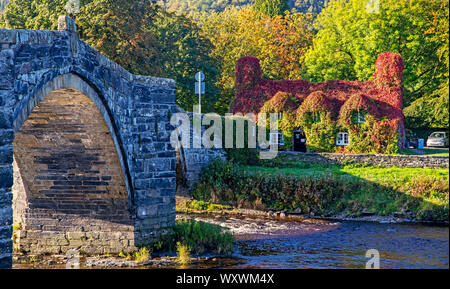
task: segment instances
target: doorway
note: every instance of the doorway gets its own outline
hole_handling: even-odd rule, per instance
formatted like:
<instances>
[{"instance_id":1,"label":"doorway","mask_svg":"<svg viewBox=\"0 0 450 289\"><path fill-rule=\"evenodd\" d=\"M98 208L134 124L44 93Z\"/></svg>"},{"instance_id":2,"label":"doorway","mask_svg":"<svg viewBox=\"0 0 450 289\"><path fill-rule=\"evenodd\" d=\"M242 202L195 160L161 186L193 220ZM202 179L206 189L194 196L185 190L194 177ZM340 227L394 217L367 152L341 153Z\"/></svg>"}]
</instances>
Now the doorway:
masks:
<instances>
[{"instance_id":1,"label":"doorway","mask_svg":"<svg viewBox=\"0 0 450 289\"><path fill-rule=\"evenodd\" d=\"M303 130L296 130L294 133L294 151L297 152L301 152L305 153L307 152L306 139L307 141L306 136Z\"/></svg>"}]
</instances>

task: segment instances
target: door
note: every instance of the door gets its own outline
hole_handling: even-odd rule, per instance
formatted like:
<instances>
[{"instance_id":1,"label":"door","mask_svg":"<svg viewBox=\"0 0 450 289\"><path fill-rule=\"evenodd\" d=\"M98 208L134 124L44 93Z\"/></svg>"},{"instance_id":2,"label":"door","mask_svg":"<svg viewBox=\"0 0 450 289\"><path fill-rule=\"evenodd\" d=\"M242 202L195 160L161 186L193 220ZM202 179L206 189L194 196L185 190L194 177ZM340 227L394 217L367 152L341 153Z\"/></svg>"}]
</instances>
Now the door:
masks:
<instances>
[{"instance_id":1,"label":"door","mask_svg":"<svg viewBox=\"0 0 450 289\"><path fill-rule=\"evenodd\" d=\"M294 151L299 152L307 152L306 140L306 136L304 132L302 131L295 131L294 134Z\"/></svg>"}]
</instances>

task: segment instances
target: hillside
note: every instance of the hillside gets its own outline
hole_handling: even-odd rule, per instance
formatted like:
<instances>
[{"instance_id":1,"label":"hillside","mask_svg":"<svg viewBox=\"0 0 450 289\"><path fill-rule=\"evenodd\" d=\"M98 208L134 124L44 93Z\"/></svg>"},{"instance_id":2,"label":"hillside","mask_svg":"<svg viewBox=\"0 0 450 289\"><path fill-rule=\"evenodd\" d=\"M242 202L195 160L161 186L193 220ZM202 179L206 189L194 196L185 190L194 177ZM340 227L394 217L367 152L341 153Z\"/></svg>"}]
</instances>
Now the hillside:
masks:
<instances>
[{"instance_id":1,"label":"hillside","mask_svg":"<svg viewBox=\"0 0 450 289\"><path fill-rule=\"evenodd\" d=\"M172 11L192 13L197 12L218 12L223 11L227 7L233 6L236 7L242 7L253 4L255 0L162 0L158 2L160 2L167 10ZM305 13L308 12L319 13L321 10L329 0L289 0L289 4L292 10L292 11Z\"/></svg>"},{"instance_id":2,"label":"hillside","mask_svg":"<svg viewBox=\"0 0 450 289\"><path fill-rule=\"evenodd\" d=\"M198 12L218 12L223 11L227 6L242 7L253 4L255 0L159 0L158 2L170 11L185 12L189 13ZM289 0L289 4L293 12L301 12L305 13L308 12L319 13L321 10L329 0ZM0 12L3 11L9 0L0 0Z\"/></svg>"}]
</instances>

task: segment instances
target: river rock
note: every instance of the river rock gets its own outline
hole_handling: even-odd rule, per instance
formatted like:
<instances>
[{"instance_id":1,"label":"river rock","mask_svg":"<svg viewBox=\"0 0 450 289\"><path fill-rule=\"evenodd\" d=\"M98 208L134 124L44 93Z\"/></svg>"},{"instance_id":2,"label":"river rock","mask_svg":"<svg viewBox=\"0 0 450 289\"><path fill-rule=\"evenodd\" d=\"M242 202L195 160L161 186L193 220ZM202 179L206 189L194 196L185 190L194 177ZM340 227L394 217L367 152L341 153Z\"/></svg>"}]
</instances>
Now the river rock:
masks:
<instances>
[{"instance_id":1,"label":"river rock","mask_svg":"<svg viewBox=\"0 0 450 289\"><path fill-rule=\"evenodd\" d=\"M301 208L298 208L296 209L291 213L296 214L301 214L302 212Z\"/></svg>"},{"instance_id":2,"label":"river rock","mask_svg":"<svg viewBox=\"0 0 450 289\"><path fill-rule=\"evenodd\" d=\"M361 216L372 216L376 214L375 212L372 212L366 209L365 209L361 212Z\"/></svg>"}]
</instances>

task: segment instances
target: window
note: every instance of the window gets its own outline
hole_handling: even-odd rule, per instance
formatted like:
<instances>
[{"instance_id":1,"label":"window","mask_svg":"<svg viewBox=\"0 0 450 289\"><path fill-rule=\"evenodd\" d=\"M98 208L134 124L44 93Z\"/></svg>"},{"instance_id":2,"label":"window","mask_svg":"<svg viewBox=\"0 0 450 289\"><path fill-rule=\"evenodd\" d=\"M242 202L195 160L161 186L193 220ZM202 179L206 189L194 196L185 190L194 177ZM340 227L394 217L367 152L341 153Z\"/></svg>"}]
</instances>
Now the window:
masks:
<instances>
[{"instance_id":1,"label":"window","mask_svg":"<svg viewBox=\"0 0 450 289\"><path fill-rule=\"evenodd\" d=\"M358 124L362 124L365 123L365 112L363 111L355 111L353 115L354 117L354 122Z\"/></svg>"},{"instance_id":2,"label":"window","mask_svg":"<svg viewBox=\"0 0 450 289\"><path fill-rule=\"evenodd\" d=\"M278 131L279 132L276 132L270 133L269 141L269 145L273 145L277 144L279 146L283 146L284 144L284 137L282 133Z\"/></svg>"},{"instance_id":3,"label":"window","mask_svg":"<svg viewBox=\"0 0 450 289\"><path fill-rule=\"evenodd\" d=\"M320 113L320 111L316 111L314 112L309 112L309 117L312 123L316 123L320 122L321 118Z\"/></svg>"},{"instance_id":4,"label":"window","mask_svg":"<svg viewBox=\"0 0 450 289\"><path fill-rule=\"evenodd\" d=\"M429 136L432 138L443 138L447 137L445 135L445 133L440 132L436 132L434 133L433 133Z\"/></svg>"},{"instance_id":5,"label":"window","mask_svg":"<svg viewBox=\"0 0 450 289\"><path fill-rule=\"evenodd\" d=\"M340 146L348 146L349 144L349 134L345 132L339 132L337 136L337 145Z\"/></svg>"}]
</instances>

